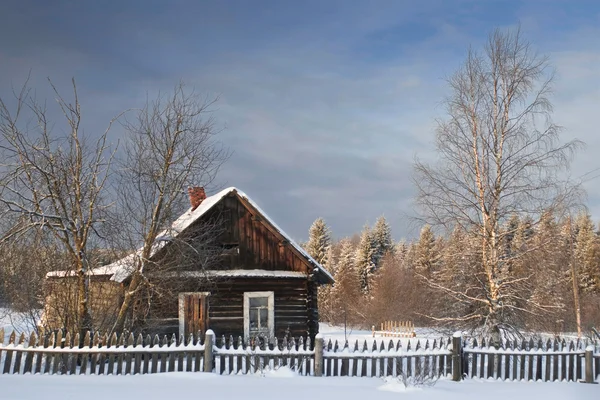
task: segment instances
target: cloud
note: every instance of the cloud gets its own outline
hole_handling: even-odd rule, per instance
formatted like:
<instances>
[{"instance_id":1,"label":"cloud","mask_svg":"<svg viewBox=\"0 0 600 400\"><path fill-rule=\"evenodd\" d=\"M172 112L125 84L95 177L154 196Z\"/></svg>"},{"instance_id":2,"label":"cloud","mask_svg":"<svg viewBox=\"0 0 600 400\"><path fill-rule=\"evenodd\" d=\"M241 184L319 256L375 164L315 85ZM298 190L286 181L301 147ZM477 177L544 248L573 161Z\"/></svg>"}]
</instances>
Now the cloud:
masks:
<instances>
[{"instance_id":1,"label":"cloud","mask_svg":"<svg viewBox=\"0 0 600 400\"><path fill-rule=\"evenodd\" d=\"M418 234L408 224L414 190L410 181L414 156L434 160L434 119L444 113L439 104L447 90L443 79L459 66L469 45L481 46L491 26L514 26L520 19L525 33L543 52L549 52L559 72L555 101L557 122L567 127L567 137L576 136L588 142L588 150L574 162L574 173L583 174L594 165L593 157L600 149L593 119L598 103L598 11L567 11L568 6L554 4L540 9L525 2L439 1L425 2L380 1L375 8L370 2L310 1L293 4L274 1L255 3L228 1L211 2L157 1L92 4L57 1L52 4L10 1L3 8L10 17L0 27L0 36L16 38L0 45L0 95L6 94L12 82L20 83L32 67L34 85L45 96L44 79L49 75L66 91L71 75L77 78L86 115L86 129L92 132L123 109L140 106L146 99L182 80L211 95L221 94L216 117L226 127L220 138L235 152L220 174L221 183L238 186L249 194L293 237L305 240L311 221L322 215L338 237L353 234L383 213L390 220L396 238ZM590 181L590 206L600 215L600 193ZM116 129L112 137L116 140L121 133Z\"/></svg>"}]
</instances>

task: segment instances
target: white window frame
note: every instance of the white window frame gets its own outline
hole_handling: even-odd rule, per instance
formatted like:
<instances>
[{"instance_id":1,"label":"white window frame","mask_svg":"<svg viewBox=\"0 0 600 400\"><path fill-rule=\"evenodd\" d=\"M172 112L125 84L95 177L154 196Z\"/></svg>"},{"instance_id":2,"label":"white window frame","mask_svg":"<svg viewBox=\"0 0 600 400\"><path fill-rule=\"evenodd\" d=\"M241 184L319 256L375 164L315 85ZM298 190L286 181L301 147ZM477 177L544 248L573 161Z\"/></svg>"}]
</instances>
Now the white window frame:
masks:
<instances>
[{"instance_id":1,"label":"white window frame","mask_svg":"<svg viewBox=\"0 0 600 400\"><path fill-rule=\"evenodd\" d=\"M274 336L275 325L274 312L274 291L261 291L259 292L244 292L244 335L246 339L250 337L249 309L249 302L250 298L264 297L268 297L268 316L269 338L273 338Z\"/></svg>"},{"instance_id":2,"label":"white window frame","mask_svg":"<svg viewBox=\"0 0 600 400\"><path fill-rule=\"evenodd\" d=\"M200 295L205 297L205 301L209 301L206 299L210 296L210 292L180 292L178 295L178 308L179 330L179 336L184 335L185 325L185 309L184 304L185 296L190 295Z\"/></svg>"}]
</instances>

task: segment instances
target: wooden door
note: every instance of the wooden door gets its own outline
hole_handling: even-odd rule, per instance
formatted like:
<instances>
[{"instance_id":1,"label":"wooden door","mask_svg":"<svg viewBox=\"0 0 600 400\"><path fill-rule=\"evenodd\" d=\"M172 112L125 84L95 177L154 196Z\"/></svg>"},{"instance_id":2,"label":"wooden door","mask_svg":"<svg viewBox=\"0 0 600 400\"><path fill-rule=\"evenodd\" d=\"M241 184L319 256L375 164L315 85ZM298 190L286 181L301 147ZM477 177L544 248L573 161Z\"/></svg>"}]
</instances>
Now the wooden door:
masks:
<instances>
[{"instance_id":1,"label":"wooden door","mask_svg":"<svg viewBox=\"0 0 600 400\"><path fill-rule=\"evenodd\" d=\"M186 338L191 334L196 335L200 332L203 336L208 327L208 313L207 298L204 294L196 293L191 293L183 295L183 300L184 334Z\"/></svg>"}]
</instances>

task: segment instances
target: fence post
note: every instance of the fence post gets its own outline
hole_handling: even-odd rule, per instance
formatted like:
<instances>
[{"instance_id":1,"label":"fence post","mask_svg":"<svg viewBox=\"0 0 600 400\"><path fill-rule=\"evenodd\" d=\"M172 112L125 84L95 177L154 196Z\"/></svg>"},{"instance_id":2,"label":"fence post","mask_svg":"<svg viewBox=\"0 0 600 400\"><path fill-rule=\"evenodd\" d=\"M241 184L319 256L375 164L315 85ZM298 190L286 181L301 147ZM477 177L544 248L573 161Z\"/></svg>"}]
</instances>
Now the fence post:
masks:
<instances>
[{"instance_id":1,"label":"fence post","mask_svg":"<svg viewBox=\"0 0 600 400\"><path fill-rule=\"evenodd\" d=\"M321 377L323 374L323 366L324 340L323 335L319 333L315 336L314 357L314 373L315 377Z\"/></svg>"},{"instance_id":2,"label":"fence post","mask_svg":"<svg viewBox=\"0 0 600 400\"><path fill-rule=\"evenodd\" d=\"M213 347L215 340L215 336L213 331L209 329L206 331L205 336L204 362L204 372L213 372Z\"/></svg>"},{"instance_id":3,"label":"fence post","mask_svg":"<svg viewBox=\"0 0 600 400\"><path fill-rule=\"evenodd\" d=\"M593 362L593 358L594 346L591 345L586 347L585 352L585 383L594 383Z\"/></svg>"},{"instance_id":4,"label":"fence post","mask_svg":"<svg viewBox=\"0 0 600 400\"><path fill-rule=\"evenodd\" d=\"M462 377L462 337L461 332L456 331L453 335L452 342L452 381L461 381Z\"/></svg>"}]
</instances>

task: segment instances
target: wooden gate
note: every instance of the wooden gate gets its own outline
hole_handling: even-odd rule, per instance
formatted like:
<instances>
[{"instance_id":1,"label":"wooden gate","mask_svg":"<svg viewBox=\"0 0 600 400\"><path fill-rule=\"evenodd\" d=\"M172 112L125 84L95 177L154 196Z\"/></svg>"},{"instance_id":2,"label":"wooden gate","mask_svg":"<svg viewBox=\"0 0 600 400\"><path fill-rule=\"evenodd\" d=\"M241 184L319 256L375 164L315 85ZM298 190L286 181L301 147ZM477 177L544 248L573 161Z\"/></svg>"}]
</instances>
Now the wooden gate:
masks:
<instances>
[{"instance_id":1,"label":"wooden gate","mask_svg":"<svg viewBox=\"0 0 600 400\"><path fill-rule=\"evenodd\" d=\"M179 317L180 333L187 337L191 334L195 335L199 333L203 336L208 328L209 319L208 314L208 304L207 293L199 292L201 293L180 293L179 298Z\"/></svg>"}]
</instances>

